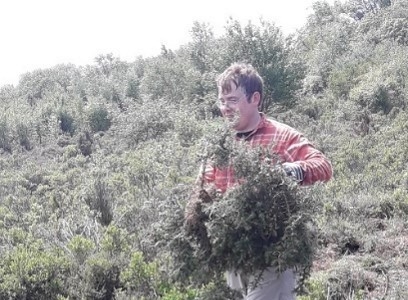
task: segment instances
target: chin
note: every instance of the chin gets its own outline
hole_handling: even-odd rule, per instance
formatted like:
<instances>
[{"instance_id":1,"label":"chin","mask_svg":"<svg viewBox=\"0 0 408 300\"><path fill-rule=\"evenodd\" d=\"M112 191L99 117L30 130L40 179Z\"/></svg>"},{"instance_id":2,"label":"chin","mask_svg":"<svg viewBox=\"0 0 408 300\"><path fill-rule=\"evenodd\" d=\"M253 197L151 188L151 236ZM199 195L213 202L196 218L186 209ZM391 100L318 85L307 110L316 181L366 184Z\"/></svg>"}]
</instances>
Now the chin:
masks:
<instances>
[{"instance_id":1,"label":"chin","mask_svg":"<svg viewBox=\"0 0 408 300\"><path fill-rule=\"evenodd\" d=\"M238 126L240 125L235 123L230 125L231 129L236 130L234 131L241 132L242 130L240 126Z\"/></svg>"}]
</instances>

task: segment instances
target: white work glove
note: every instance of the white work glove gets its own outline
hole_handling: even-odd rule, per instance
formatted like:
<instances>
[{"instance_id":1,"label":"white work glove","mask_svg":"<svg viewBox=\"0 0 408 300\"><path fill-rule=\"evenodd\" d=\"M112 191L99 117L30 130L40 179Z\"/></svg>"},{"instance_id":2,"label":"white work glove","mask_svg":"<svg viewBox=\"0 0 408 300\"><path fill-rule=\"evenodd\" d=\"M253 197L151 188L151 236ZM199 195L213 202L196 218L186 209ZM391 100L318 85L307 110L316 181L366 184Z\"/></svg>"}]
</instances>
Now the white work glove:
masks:
<instances>
[{"instance_id":1,"label":"white work glove","mask_svg":"<svg viewBox=\"0 0 408 300\"><path fill-rule=\"evenodd\" d=\"M294 163L287 162L282 164L283 168L288 176L292 177L295 180L300 183L304 180L304 172L303 170L298 164Z\"/></svg>"}]
</instances>

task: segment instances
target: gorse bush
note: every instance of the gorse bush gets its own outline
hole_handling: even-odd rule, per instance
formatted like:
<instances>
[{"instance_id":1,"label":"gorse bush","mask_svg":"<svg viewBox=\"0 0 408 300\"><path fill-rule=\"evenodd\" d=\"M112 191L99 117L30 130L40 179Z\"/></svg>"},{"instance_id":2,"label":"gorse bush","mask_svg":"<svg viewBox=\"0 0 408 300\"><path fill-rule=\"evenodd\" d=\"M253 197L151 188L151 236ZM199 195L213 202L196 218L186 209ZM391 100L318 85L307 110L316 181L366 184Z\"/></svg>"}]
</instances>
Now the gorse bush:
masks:
<instances>
[{"instance_id":1,"label":"gorse bush","mask_svg":"<svg viewBox=\"0 0 408 300\"><path fill-rule=\"evenodd\" d=\"M88 260L85 267L86 289L86 297L93 299L104 300L113 299L115 294L115 290L120 287L120 282L119 278L120 274L120 270L118 266L111 260L105 257L101 256L102 257L93 257Z\"/></svg>"},{"instance_id":2,"label":"gorse bush","mask_svg":"<svg viewBox=\"0 0 408 300\"><path fill-rule=\"evenodd\" d=\"M1 298L6 299L55 299L66 296L68 291L65 282L70 270L69 262L66 256L59 250L43 250L41 245L35 244L28 246L19 246L2 258L0 265L0 294Z\"/></svg>"},{"instance_id":3,"label":"gorse bush","mask_svg":"<svg viewBox=\"0 0 408 300\"><path fill-rule=\"evenodd\" d=\"M160 275L158 271L158 266L156 262L146 262L141 252L132 253L132 255L129 264L123 271L121 274L121 279L125 286L128 291L142 295L153 298L155 294L157 295L160 282Z\"/></svg>"},{"instance_id":4,"label":"gorse bush","mask_svg":"<svg viewBox=\"0 0 408 300\"><path fill-rule=\"evenodd\" d=\"M402 92L399 88L399 86L393 79L383 75L381 71L377 72L372 71L366 76L369 78L360 77L361 84L355 86L350 92L350 98L361 106L369 109L370 111L375 113L380 112L387 114L395 107L403 107L406 105L402 97Z\"/></svg>"},{"instance_id":5,"label":"gorse bush","mask_svg":"<svg viewBox=\"0 0 408 300\"><path fill-rule=\"evenodd\" d=\"M83 264L86 260L92 253L95 249L95 243L92 241L82 236L78 235L72 238L67 247L72 252L79 264Z\"/></svg>"},{"instance_id":6,"label":"gorse bush","mask_svg":"<svg viewBox=\"0 0 408 300\"><path fill-rule=\"evenodd\" d=\"M209 281L222 276L226 270L239 270L247 274L259 275L266 269L271 266L282 272L290 268L296 269L302 279L299 283L300 287L309 274L312 262L316 240L312 225L311 211L313 204L301 193L297 184L285 174L276 157L262 149L251 149L239 142L234 142L234 138L227 133L208 146L209 155L219 168L232 168L239 183L225 194L213 197L200 193L203 204L197 208L197 214L201 215L195 225L186 228L184 239L179 235L183 217L179 215L182 211L178 208L173 222L165 223L168 230L167 237L174 240L169 241L175 256L175 268L180 272L195 274L195 270L205 270L206 275L201 275L197 280Z\"/></svg>"},{"instance_id":7,"label":"gorse bush","mask_svg":"<svg viewBox=\"0 0 408 300\"><path fill-rule=\"evenodd\" d=\"M107 185L103 178L98 177L93 184L93 189L89 193L86 198L86 202L89 206L91 210L95 211L97 218L101 225L108 226L112 222L113 218L113 213L112 208L114 204L113 202L114 200L112 196L113 194Z\"/></svg>"},{"instance_id":8,"label":"gorse bush","mask_svg":"<svg viewBox=\"0 0 408 300\"><path fill-rule=\"evenodd\" d=\"M4 151L11 152L12 149L11 144L10 128L7 121L3 120L1 121L0 122L0 148L4 150Z\"/></svg>"},{"instance_id":9,"label":"gorse bush","mask_svg":"<svg viewBox=\"0 0 408 300\"><path fill-rule=\"evenodd\" d=\"M30 133L30 129L26 124L20 123L16 125L16 132L20 146L27 150L31 150L32 148L32 146L30 140L31 136Z\"/></svg>"},{"instance_id":10,"label":"gorse bush","mask_svg":"<svg viewBox=\"0 0 408 300\"><path fill-rule=\"evenodd\" d=\"M104 131L108 130L111 126L111 122L107 109L103 107L99 107L92 110L89 115L89 121L90 127L93 132Z\"/></svg>"},{"instance_id":11,"label":"gorse bush","mask_svg":"<svg viewBox=\"0 0 408 300\"><path fill-rule=\"evenodd\" d=\"M59 114L58 118L60 125L61 130L66 133L68 133L72 136L75 130L74 119L70 114L64 111L61 111Z\"/></svg>"}]
</instances>

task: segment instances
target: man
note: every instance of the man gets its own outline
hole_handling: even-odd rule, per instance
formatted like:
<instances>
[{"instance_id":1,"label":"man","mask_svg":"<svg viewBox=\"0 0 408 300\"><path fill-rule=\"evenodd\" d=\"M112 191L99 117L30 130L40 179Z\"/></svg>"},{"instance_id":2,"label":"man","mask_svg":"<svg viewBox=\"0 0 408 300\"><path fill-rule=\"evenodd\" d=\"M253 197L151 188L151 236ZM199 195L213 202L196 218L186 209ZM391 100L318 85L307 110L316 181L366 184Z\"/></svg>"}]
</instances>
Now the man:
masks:
<instances>
[{"instance_id":1,"label":"man","mask_svg":"<svg viewBox=\"0 0 408 300\"><path fill-rule=\"evenodd\" d=\"M237 139L241 139L253 146L269 147L272 152L278 155L287 174L292 177L302 185L309 185L319 181L328 181L332 176L332 168L328 159L307 140L301 133L286 125L266 118L264 114L259 112L263 94L263 80L257 72L251 65L235 63L225 70L219 77L217 81L219 97L218 101L222 115L236 133ZM294 299L295 276L292 270L288 270L279 275L271 268L263 272L261 281L254 285L254 277L249 274L243 274L238 271L227 272L226 276L228 285L233 289L242 290L245 300L275 300ZM219 192L224 193L235 184L235 179L228 169L221 170L209 164L200 174L200 181L212 186ZM199 205L200 200L191 199L186 212L186 224L194 222L194 210L190 208Z\"/></svg>"}]
</instances>

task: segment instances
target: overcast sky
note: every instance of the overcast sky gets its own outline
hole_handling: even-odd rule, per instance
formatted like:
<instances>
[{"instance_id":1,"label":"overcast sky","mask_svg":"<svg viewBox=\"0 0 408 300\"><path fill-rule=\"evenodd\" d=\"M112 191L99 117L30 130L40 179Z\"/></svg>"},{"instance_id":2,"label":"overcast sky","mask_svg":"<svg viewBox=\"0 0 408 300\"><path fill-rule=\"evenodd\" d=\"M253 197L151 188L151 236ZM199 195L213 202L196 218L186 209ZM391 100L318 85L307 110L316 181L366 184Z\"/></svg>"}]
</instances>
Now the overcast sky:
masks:
<instances>
[{"instance_id":1,"label":"overcast sky","mask_svg":"<svg viewBox=\"0 0 408 300\"><path fill-rule=\"evenodd\" d=\"M276 24L286 33L293 32L305 24L307 15L311 14L311 7L315 0L203 0L199 1L173 0L147 0L143 1L131 0L5 0L0 2L0 86L7 84L17 84L21 74L40 68L46 68L62 63L72 63L78 65L94 64L94 59L97 55L110 53L123 60L130 62L140 55L144 57L158 55L162 44L171 49L176 49L190 40L190 31L194 21L208 22L218 36L222 32L228 18L232 17L246 24L250 20L256 24L261 17ZM332 4L334 0L327 0Z\"/></svg>"}]
</instances>

